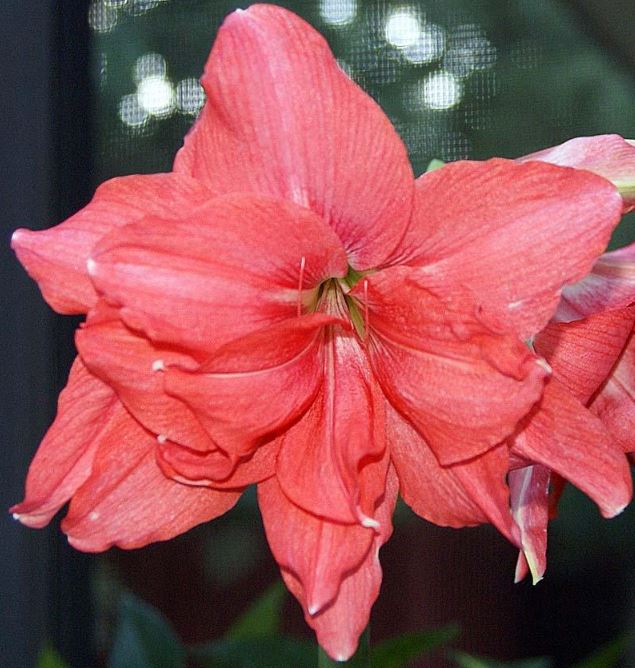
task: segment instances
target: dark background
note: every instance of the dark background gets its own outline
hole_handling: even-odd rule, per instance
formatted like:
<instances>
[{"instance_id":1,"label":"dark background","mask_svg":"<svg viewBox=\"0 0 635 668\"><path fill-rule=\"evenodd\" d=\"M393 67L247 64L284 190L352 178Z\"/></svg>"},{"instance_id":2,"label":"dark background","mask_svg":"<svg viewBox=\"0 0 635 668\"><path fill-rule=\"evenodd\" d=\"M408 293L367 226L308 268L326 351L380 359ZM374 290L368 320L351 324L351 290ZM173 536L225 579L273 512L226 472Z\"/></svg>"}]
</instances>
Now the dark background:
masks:
<instances>
[{"instance_id":1,"label":"dark background","mask_svg":"<svg viewBox=\"0 0 635 668\"><path fill-rule=\"evenodd\" d=\"M89 2L3 0L0 9L0 66L2 89L2 172L0 198L2 232L1 423L2 468L0 509L20 500L28 462L54 414L56 399L73 356L72 334L76 321L53 315L8 249L10 234L17 227L43 228L58 223L87 202L98 182L118 174L167 170L194 116L174 108L133 127L121 121L122 97L135 94L134 65L147 52L164 55L171 84L200 74L217 26L228 11L245 3L204 0L93 2L91 26L87 21ZM458 26L476 26L470 37L479 39L480 67L458 77L463 95L453 107L433 110L420 102L421 81L448 65L441 58L419 65L406 60L384 40L377 26L402 3L364 1L354 23L340 28L327 23L321 15L319 1L281 3L302 14L325 35L354 78L382 104L407 143L417 173L432 159L520 155L577 135L616 132L635 138L635 44L630 0L412 1L421 18L445 29L448 41ZM373 614L373 638L455 621L463 628L463 646L475 653L503 658L551 654L563 668L626 628L633 628L635 577L632 509L616 520L603 523L592 505L570 490L550 536L550 564L546 580L537 586L511 584L515 551L489 528L455 531L433 527L402 509L394 537L381 554L386 579ZM162 609L187 641L205 640L221 633L246 604L276 576L276 567L268 553L252 495L228 516L170 542L127 553L115 550L100 558L70 550L56 523L41 531L28 530L0 513L0 666L31 667L45 642L51 642L74 667L99 665L109 647L116 594L125 585ZM287 602L287 630L307 634L295 601ZM632 224L623 227L616 245L635 237Z\"/></svg>"}]
</instances>

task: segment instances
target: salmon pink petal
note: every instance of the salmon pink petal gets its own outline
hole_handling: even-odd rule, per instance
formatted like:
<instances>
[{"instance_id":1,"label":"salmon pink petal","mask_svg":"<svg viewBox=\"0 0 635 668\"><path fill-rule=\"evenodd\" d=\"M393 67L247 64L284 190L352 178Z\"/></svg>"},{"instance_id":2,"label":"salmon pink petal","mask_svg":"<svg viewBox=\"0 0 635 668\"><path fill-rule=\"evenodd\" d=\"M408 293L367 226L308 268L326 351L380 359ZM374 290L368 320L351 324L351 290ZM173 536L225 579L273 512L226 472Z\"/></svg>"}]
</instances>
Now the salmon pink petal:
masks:
<instances>
[{"instance_id":1,"label":"salmon pink petal","mask_svg":"<svg viewBox=\"0 0 635 668\"><path fill-rule=\"evenodd\" d=\"M635 452L635 335L631 335L630 339L611 374L604 385L593 400L591 407L592 412L600 418L613 437L617 439L626 453Z\"/></svg>"},{"instance_id":2,"label":"salmon pink petal","mask_svg":"<svg viewBox=\"0 0 635 668\"><path fill-rule=\"evenodd\" d=\"M370 372L365 355L353 334L333 325L327 332L323 346L323 381L319 392L304 417L282 435L277 465L278 481L284 492L293 502L308 512L334 521L376 526L373 516L378 496L383 494L388 459L386 455L384 405L383 398Z\"/></svg>"},{"instance_id":3,"label":"salmon pink petal","mask_svg":"<svg viewBox=\"0 0 635 668\"><path fill-rule=\"evenodd\" d=\"M609 182L590 173L536 162L521 164L499 159L482 162L457 162L428 173L418 179L412 223L402 244L400 262L424 267L425 271L446 294L469 290L484 319L500 330L513 331L526 340L545 326L556 308L562 287L585 276L606 245L621 216L621 198ZM555 248L558 253L557 261L551 259Z\"/></svg>"},{"instance_id":4,"label":"salmon pink petal","mask_svg":"<svg viewBox=\"0 0 635 668\"><path fill-rule=\"evenodd\" d=\"M512 513L517 526L519 527L521 539L521 547L514 581L518 582L524 578L528 569L531 573L534 585L541 580L546 569L547 529L549 518L549 492L550 472L548 468L540 465L533 465L510 471L508 476L510 491Z\"/></svg>"},{"instance_id":5,"label":"salmon pink petal","mask_svg":"<svg viewBox=\"0 0 635 668\"><path fill-rule=\"evenodd\" d=\"M175 367L167 368L165 375L166 390L185 402L198 417L217 446L235 458L246 455L264 438L284 428L304 413L318 392L322 379L321 347L325 326L338 319L322 314L312 314L289 319L231 342L222 347L196 371L189 372Z\"/></svg>"},{"instance_id":6,"label":"salmon pink petal","mask_svg":"<svg viewBox=\"0 0 635 668\"><path fill-rule=\"evenodd\" d=\"M154 217L131 225L103 239L94 251L89 266L93 281L109 302L119 307L121 316L130 327L142 330L154 340L209 353L228 341L296 315L305 304L315 299L319 284L328 277L346 275L347 265L345 253L337 237L315 214L294 204L242 195L227 195L199 208L186 219L165 224Z\"/></svg>"},{"instance_id":7,"label":"salmon pink petal","mask_svg":"<svg viewBox=\"0 0 635 668\"><path fill-rule=\"evenodd\" d=\"M617 443L612 439L601 421L582 405L556 378L552 378L546 386L541 403L512 442L512 451L530 461L550 468L568 480L594 500L604 517L612 517L620 513L631 499L632 491L631 476L627 460Z\"/></svg>"},{"instance_id":8,"label":"salmon pink petal","mask_svg":"<svg viewBox=\"0 0 635 668\"><path fill-rule=\"evenodd\" d=\"M259 485L259 501L270 546L281 567L283 577L288 587L302 605L307 623L315 629L319 643L333 659L344 661L354 654L360 634L368 624L370 612L379 592L382 575L378 557L379 549L388 539L392 531L391 519L397 496L397 479L393 470L389 469L386 481L386 491L378 506L376 514L381 529L377 532L357 526L335 524L300 511L286 500L273 479ZM324 589L330 582L329 594L321 596L323 601L335 588L335 598L321 608L314 604L314 566L310 565L307 577L303 578L299 572L312 557L318 565L324 564L323 582L317 584L318 589ZM371 545L365 550L361 562L357 558L359 551L356 538L361 532L372 536ZM346 572L341 567L347 562L351 564L356 561L356 565ZM285 526L286 522L292 523L296 531L292 532ZM332 563L336 566L337 577L333 570Z\"/></svg>"},{"instance_id":9,"label":"salmon pink petal","mask_svg":"<svg viewBox=\"0 0 635 668\"><path fill-rule=\"evenodd\" d=\"M149 215L168 220L188 216L191 211L212 198L213 192L185 174L163 174L139 175L114 178L100 185L92 200L87 206L58 226L43 231L17 230L12 237L12 245L19 259L32 278L37 281L47 302L58 312L70 314L87 312L97 301L97 296L86 270L86 263L98 241L111 231Z\"/></svg>"},{"instance_id":10,"label":"salmon pink petal","mask_svg":"<svg viewBox=\"0 0 635 668\"><path fill-rule=\"evenodd\" d=\"M635 243L631 245L602 255L595 264L591 272L579 282L564 288L558 310L553 318L558 321L573 321L606 310L623 308L635 303Z\"/></svg>"},{"instance_id":11,"label":"salmon pink petal","mask_svg":"<svg viewBox=\"0 0 635 668\"><path fill-rule=\"evenodd\" d=\"M624 213L628 212L635 208L635 142L625 139L618 135L612 134L574 138L557 146L541 150L519 158L519 162L538 160L557 165L584 169L599 175L612 182L618 189L624 200Z\"/></svg>"},{"instance_id":12,"label":"salmon pink petal","mask_svg":"<svg viewBox=\"0 0 635 668\"><path fill-rule=\"evenodd\" d=\"M492 333L472 315L467 307L443 301L420 280L416 271L406 267L396 267L370 275L356 285L351 294L368 308L368 321L370 330L369 355L376 376L390 402L422 435L442 465L449 465L481 454L507 437L540 396L546 373L543 363L523 344L512 337Z\"/></svg>"},{"instance_id":13,"label":"salmon pink petal","mask_svg":"<svg viewBox=\"0 0 635 668\"><path fill-rule=\"evenodd\" d=\"M98 308L92 311L85 326L76 333L77 348L84 362L92 372L116 391L118 397L139 422L163 441L168 439L201 450L213 449L214 445L198 420L183 402L167 394L164 390L164 371L170 364L177 364L185 368L194 368L198 365L191 357L174 349L158 348L146 339L130 331L117 317L117 311L100 302Z\"/></svg>"},{"instance_id":14,"label":"salmon pink petal","mask_svg":"<svg viewBox=\"0 0 635 668\"><path fill-rule=\"evenodd\" d=\"M90 475L95 452L107 433L119 403L113 391L88 371L78 356L73 364L66 387L60 395L57 416L42 442L30 466L27 478L25 500L10 509L24 525L36 528L44 527L56 512L65 504Z\"/></svg>"},{"instance_id":15,"label":"salmon pink petal","mask_svg":"<svg viewBox=\"0 0 635 668\"><path fill-rule=\"evenodd\" d=\"M534 348L538 354L544 356L551 367L556 378L584 405L607 378L621 353L631 333L635 319L635 307L602 312L573 322L563 323L551 323L535 337Z\"/></svg>"},{"instance_id":16,"label":"salmon pink petal","mask_svg":"<svg viewBox=\"0 0 635 668\"><path fill-rule=\"evenodd\" d=\"M180 484L164 476L155 459L156 439L136 422L122 405L109 425L108 433L101 443L94 460L91 475L75 494L62 527L71 545L83 551L94 552L103 551L114 545L128 549L140 547L151 542L166 540L182 533L196 525L214 518L229 510L239 498L241 491L220 491Z\"/></svg>"},{"instance_id":17,"label":"salmon pink petal","mask_svg":"<svg viewBox=\"0 0 635 668\"><path fill-rule=\"evenodd\" d=\"M277 6L255 5L229 16L219 31L202 79L208 101L176 160L175 170L188 173L222 192L242 191L288 200L316 211L339 234L354 267L361 269L380 265L399 241L409 221L412 203L413 177L405 147L378 105L343 73L323 37L300 18Z\"/></svg>"}]
</instances>

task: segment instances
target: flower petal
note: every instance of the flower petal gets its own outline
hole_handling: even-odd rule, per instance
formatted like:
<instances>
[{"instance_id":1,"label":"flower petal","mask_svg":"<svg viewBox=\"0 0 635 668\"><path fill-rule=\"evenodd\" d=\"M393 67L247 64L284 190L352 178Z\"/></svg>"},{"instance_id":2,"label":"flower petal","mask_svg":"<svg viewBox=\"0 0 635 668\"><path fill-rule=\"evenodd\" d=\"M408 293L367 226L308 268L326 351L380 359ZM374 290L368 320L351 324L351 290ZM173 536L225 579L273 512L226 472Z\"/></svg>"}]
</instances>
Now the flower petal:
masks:
<instances>
[{"instance_id":1,"label":"flower petal","mask_svg":"<svg viewBox=\"0 0 635 668\"><path fill-rule=\"evenodd\" d=\"M86 270L86 263L93 249L100 239L113 230L147 216L157 216L166 220L189 216L189 212L212 198L214 194L206 187L184 174L153 174L121 177L112 179L99 186L91 202L77 213L56 227L44 231L17 230L12 237L12 245L20 261L33 279L37 281L47 302L58 312L70 314L87 312L97 301L97 296Z\"/></svg>"},{"instance_id":2,"label":"flower petal","mask_svg":"<svg viewBox=\"0 0 635 668\"><path fill-rule=\"evenodd\" d=\"M314 300L319 283L330 276L344 276L347 270L346 255L336 235L312 213L293 204L245 195L228 195L197 209L188 218L163 225L160 220L150 218L122 229L102 240L95 250L89 264L92 279L109 302L121 307L121 317L132 329L141 329L154 340L189 347L207 354L228 341L295 315L305 302Z\"/></svg>"},{"instance_id":3,"label":"flower petal","mask_svg":"<svg viewBox=\"0 0 635 668\"><path fill-rule=\"evenodd\" d=\"M543 578L546 567L547 529L549 518L549 490L550 472L548 468L540 465L532 465L510 471L508 476L510 491L512 513L516 524L520 531L522 548L520 553L516 572L515 581L518 582L524 578L527 567L531 572L534 585Z\"/></svg>"},{"instance_id":4,"label":"flower petal","mask_svg":"<svg viewBox=\"0 0 635 668\"><path fill-rule=\"evenodd\" d=\"M90 475L95 452L105 437L116 412L119 402L113 391L87 370L78 356L71 369L67 385L60 395L57 416L44 438L30 466L27 478L25 500L10 509L24 525L36 528L44 527L53 516L71 497Z\"/></svg>"},{"instance_id":5,"label":"flower petal","mask_svg":"<svg viewBox=\"0 0 635 668\"><path fill-rule=\"evenodd\" d=\"M635 334L632 334L609 378L593 400L590 407L593 413L599 417L612 436L618 440L624 452L630 453L635 452Z\"/></svg>"},{"instance_id":6,"label":"flower petal","mask_svg":"<svg viewBox=\"0 0 635 668\"><path fill-rule=\"evenodd\" d=\"M382 529L377 532L357 526L337 525L298 510L287 501L283 502L284 496L275 484L275 479L259 485L259 500L269 541L275 556L281 566L282 574L286 584L302 605L307 623L315 629L319 643L333 659L340 661L348 660L356 650L359 637L368 624L371 608L378 595L382 575L378 555L380 547L388 540L392 531L391 519L397 496L397 479L393 470L389 468L385 494L378 504L376 515ZM337 568L340 581L337 585L336 596L329 604L316 610L312 604L314 588L312 583L322 577L317 587L322 588L334 578L333 563ZM341 568L345 561L352 563L359 553L355 537L360 531L372 536L372 544L365 551L362 561L346 573ZM285 521L298 522L286 539ZM298 568L310 560L303 578L298 573Z\"/></svg>"},{"instance_id":7,"label":"flower petal","mask_svg":"<svg viewBox=\"0 0 635 668\"><path fill-rule=\"evenodd\" d=\"M323 37L300 18L277 6L253 5L246 10L230 14L219 31L202 80L208 101L175 162L175 170L189 173L222 192L241 191L285 199L315 210L340 236L355 268L362 269L379 265L402 236L410 216L413 190L412 173L405 147L378 105L343 73Z\"/></svg>"},{"instance_id":8,"label":"flower petal","mask_svg":"<svg viewBox=\"0 0 635 668\"><path fill-rule=\"evenodd\" d=\"M282 436L277 468L278 481L284 492L293 502L310 513L335 521L373 526L377 523L372 517L378 496L383 494L387 464L384 429L383 398L370 372L366 358L354 334L335 325L327 329L323 346L323 381L319 392L306 414Z\"/></svg>"},{"instance_id":9,"label":"flower petal","mask_svg":"<svg viewBox=\"0 0 635 668\"><path fill-rule=\"evenodd\" d=\"M559 321L572 321L607 310L624 308L635 302L635 243L631 245L602 255L595 264L591 272L581 280L573 285L565 286L554 320Z\"/></svg>"},{"instance_id":10,"label":"flower petal","mask_svg":"<svg viewBox=\"0 0 635 668\"><path fill-rule=\"evenodd\" d=\"M314 399L322 381L321 349L325 326L338 319L322 314L312 314L289 319L231 342L222 347L198 369L189 372L175 367L167 369L165 375L166 388L169 393L185 402L199 418L216 445L233 457L246 456L265 438L284 428L304 413Z\"/></svg>"},{"instance_id":11,"label":"flower petal","mask_svg":"<svg viewBox=\"0 0 635 668\"><path fill-rule=\"evenodd\" d=\"M580 137L569 140L557 146L541 150L519 158L519 162L538 160L557 165L584 169L599 175L612 182L618 189L624 200L624 209L625 213L635 208L635 142L625 139L618 135L611 134L586 137Z\"/></svg>"},{"instance_id":12,"label":"flower petal","mask_svg":"<svg viewBox=\"0 0 635 668\"><path fill-rule=\"evenodd\" d=\"M141 424L163 441L167 439L202 451L215 447L200 423L185 404L164 391L164 374L169 365L177 364L185 368L194 368L198 365L191 356L173 349L159 348L146 339L132 332L119 320L116 310L100 302L90 315L85 326L76 332L76 343L79 352L89 370L113 388L126 407Z\"/></svg>"},{"instance_id":13,"label":"flower petal","mask_svg":"<svg viewBox=\"0 0 635 668\"><path fill-rule=\"evenodd\" d=\"M196 525L214 518L229 510L239 498L241 491L219 491L185 485L165 477L155 461L156 439L136 422L121 405L96 453L91 476L75 493L62 527L71 545L83 551L94 552L106 550L113 545L128 549L171 538L184 532Z\"/></svg>"},{"instance_id":14,"label":"flower petal","mask_svg":"<svg viewBox=\"0 0 635 668\"><path fill-rule=\"evenodd\" d=\"M621 353L631 333L635 319L635 307L602 312L573 322L563 323L551 323L535 337L534 346L537 353L545 358L551 367L556 378L584 405L606 379Z\"/></svg>"},{"instance_id":15,"label":"flower petal","mask_svg":"<svg viewBox=\"0 0 635 668\"><path fill-rule=\"evenodd\" d=\"M632 483L628 462L617 443L612 439L600 420L575 399L556 378L552 378L546 386L541 403L528 419L524 427L513 439L511 451L528 460L552 469L572 483L595 501L604 517L612 517L621 512L630 500L632 493Z\"/></svg>"},{"instance_id":16,"label":"flower petal","mask_svg":"<svg viewBox=\"0 0 635 668\"><path fill-rule=\"evenodd\" d=\"M420 280L417 271L406 267L396 267L370 275L356 285L351 294L367 308L370 331L369 354L374 372L390 402L422 435L442 465L449 465L481 454L507 437L540 396L546 372L543 363L523 344L512 337L494 334L478 321L465 304L443 301Z\"/></svg>"},{"instance_id":17,"label":"flower petal","mask_svg":"<svg viewBox=\"0 0 635 668\"><path fill-rule=\"evenodd\" d=\"M497 328L515 332L525 340L544 327L555 310L562 286L580 279L590 271L594 262L604 249L621 215L621 198L609 182L590 173L536 162L521 164L499 159L482 162L457 162L428 173L418 179L413 218L397 261L424 267L425 271L446 294L468 290L483 314Z\"/></svg>"}]
</instances>

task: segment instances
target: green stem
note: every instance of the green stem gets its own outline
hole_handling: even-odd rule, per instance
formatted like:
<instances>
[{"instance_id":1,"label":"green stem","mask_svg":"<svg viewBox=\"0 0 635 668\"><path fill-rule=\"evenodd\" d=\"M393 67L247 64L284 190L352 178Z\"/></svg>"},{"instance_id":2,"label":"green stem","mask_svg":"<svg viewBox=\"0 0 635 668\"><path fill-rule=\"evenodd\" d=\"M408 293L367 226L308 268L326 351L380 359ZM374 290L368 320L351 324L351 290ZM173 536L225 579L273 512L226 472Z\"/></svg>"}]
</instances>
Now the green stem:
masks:
<instances>
[{"instance_id":1,"label":"green stem","mask_svg":"<svg viewBox=\"0 0 635 668\"><path fill-rule=\"evenodd\" d=\"M360 637L359 644L357 651L353 657L347 661L343 662L339 662L332 659L327 654L322 648L318 646L318 668L344 668L348 666L351 668L371 668L370 631L370 625L368 625Z\"/></svg>"}]
</instances>

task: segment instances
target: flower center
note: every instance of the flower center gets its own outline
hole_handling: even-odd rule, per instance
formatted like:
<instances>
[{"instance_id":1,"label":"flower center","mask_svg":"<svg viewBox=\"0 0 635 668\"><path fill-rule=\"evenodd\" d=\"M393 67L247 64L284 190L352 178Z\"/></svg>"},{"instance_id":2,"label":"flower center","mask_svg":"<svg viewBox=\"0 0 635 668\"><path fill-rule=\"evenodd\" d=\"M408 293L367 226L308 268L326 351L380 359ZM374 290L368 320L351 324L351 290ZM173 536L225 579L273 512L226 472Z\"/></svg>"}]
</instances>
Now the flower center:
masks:
<instances>
[{"instance_id":1,"label":"flower center","mask_svg":"<svg viewBox=\"0 0 635 668\"><path fill-rule=\"evenodd\" d=\"M347 275L343 278L332 278L325 281L319 286L316 300L311 310L322 312L347 320L351 323L360 340L365 341L368 329L368 311L367 307L349 294L351 289L363 278L363 274L350 267Z\"/></svg>"}]
</instances>

